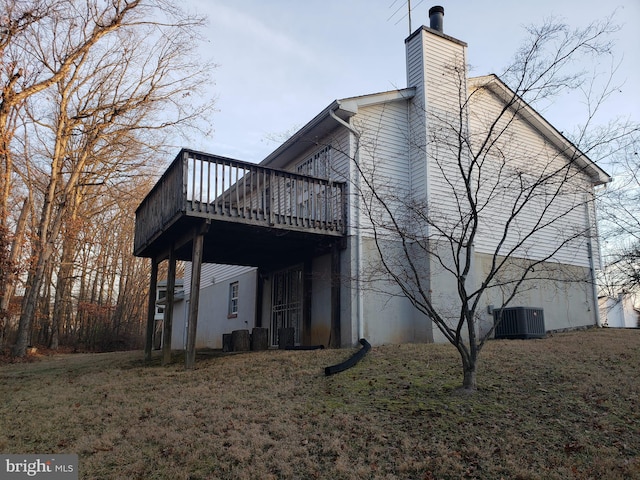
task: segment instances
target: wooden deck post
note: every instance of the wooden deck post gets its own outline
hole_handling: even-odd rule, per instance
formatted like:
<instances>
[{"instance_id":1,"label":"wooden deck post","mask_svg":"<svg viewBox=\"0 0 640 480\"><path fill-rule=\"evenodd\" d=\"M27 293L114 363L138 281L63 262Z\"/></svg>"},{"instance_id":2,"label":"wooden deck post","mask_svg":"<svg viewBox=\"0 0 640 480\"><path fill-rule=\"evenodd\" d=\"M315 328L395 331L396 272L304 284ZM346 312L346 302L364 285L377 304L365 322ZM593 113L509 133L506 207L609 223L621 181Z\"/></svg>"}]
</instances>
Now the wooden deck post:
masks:
<instances>
[{"instance_id":1,"label":"wooden deck post","mask_svg":"<svg viewBox=\"0 0 640 480\"><path fill-rule=\"evenodd\" d=\"M155 325L155 320L157 285L158 262L155 258L151 258L151 267L148 302L147 322L145 348L145 353L144 355L145 361L150 361L153 347L153 336Z\"/></svg>"},{"instance_id":2,"label":"wooden deck post","mask_svg":"<svg viewBox=\"0 0 640 480\"><path fill-rule=\"evenodd\" d=\"M331 251L331 341L329 346L339 348L341 345L341 340L340 309L341 307L340 300L341 288L340 290L341 281L340 252L338 242L334 242Z\"/></svg>"},{"instance_id":3,"label":"wooden deck post","mask_svg":"<svg viewBox=\"0 0 640 480\"><path fill-rule=\"evenodd\" d=\"M302 345L311 345L312 335L311 336L312 328L312 278L312 272L313 266L312 259L307 258L304 263L303 267L302 294L303 300L302 317L302 330L301 335Z\"/></svg>"},{"instance_id":4,"label":"wooden deck post","mask_svg":"<svg viewBox=\"0 0 640 480\"><path fill-rule=\"evenodd\" d=\"M255 327L264 327L262 317L263 295L264 285L263 272L259 267L256 272L256 292L255 315Z\"/></svg>"},{"instance_id":5,"label":"wooden deck post","mask_svg":"<svg viewBox=\"0 0 640 480\"><path fill-rule=\"evenodd\" d=\"M175 249L173 244L170 251L167 278L166 302L164 310L163 326L162 361L162 365L166 365L171 363L172 324L175 288L176 262Z\"/></svg>"},{"instance_id":6,"label":"wooden deck post","mask_svg":"<svg viewBox=\"0 0 640 480\"><path fill-rule=\"evenodd\" d=\"M210 223L206 223L203 228L196 230L194 233L192 257L191 288L187 335L187 342L185 356L185 369L193 369L195 365L195 350L199 301L200 285L204 243L204 236Z\"/></svg>"}]
</instances>

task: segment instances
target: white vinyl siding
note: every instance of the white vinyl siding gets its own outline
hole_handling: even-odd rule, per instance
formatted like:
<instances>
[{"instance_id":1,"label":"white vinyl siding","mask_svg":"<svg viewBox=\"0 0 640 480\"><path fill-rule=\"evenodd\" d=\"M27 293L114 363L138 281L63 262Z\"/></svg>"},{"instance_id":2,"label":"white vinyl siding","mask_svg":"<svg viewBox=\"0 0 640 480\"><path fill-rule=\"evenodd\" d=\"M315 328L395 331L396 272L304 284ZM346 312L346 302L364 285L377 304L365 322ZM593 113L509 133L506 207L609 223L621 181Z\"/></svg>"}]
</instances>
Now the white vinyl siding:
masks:
<instances>
[{"instance_id":1,"label":"white vinyl siding","mask_svg":"<svg viewBox=\"0 0 640 480\"><path fill-rule=\"evenodd\" d=\"M461 192L456 184L460 178L458 170L458 129L466 130L465 119L460 120L461 101L466 95L466 44L421 29L407 44L407 57L408 67L407 74L408 86L416 87L416 94L410 106L411 130L410 134L411 154L411 188L416 201L428 201L430 208L430 215L443 219L448 219L459 215L454 195Z\"/></svg>"},{"instance_id":2,"label":"white vinyl siding","mask_svg":"<svg viewBox=\"0 0 640 480\"><path fill-rule=\"evenodd\" d=\"M330 171L330 179L334 181L344 182L348 182L349 170L351 158L350 146L350 132L343 128L342 128L332 134L332 142L331 140L332 149ZM346 189L349 189L348 184Z\"/></svg>"},{"instance_id":3,"label":"white vinyl siding","mask_svg":"<svg viewBox=\"0 0 640 480\"><path fill-rule=\"evenodd\" d=\"M407 87L416 87L416 93L414 97L409 103L409 113L411 121L409 134L411 179L411 187L414 198L427 199L427 166L425 152L427 137L425 113L424 68L424 61L421 35L414 36L407 46Z\"/></svg>"},{"instance_id":4,"label":"white vinyl siding","mask_svg":"<svg viewBox=\"0 0 640 480\"><path fill-rule=\"evenodd\" d=\"M256 269L254 267L248 266L228 265L207 263L203 263L201 273L201 289L208 287L214 283L220 283L239 276ZM191 285L190 283L192 266L191 262L185 262L185 272L184 287L185 295L189 297Z\"/></svg>"},{"instance_id":5,"label":"white vinyl siding","mask_svg":"<svg viewBox=\"0 0 640 480\"><path fill-rule=\"evenodd\" d=\"M236 281L229 284L229 294L228 317L236 317L238 313L239 297L239 282Z\"/></svg>"},{"instance_id":6,"label":"white vinyl siding","mask_svg":"<svg viewBox=\"0 0 640 480\"><path fill-rule=\"evenodd\" d=\"M409 178L408 151L407 106L406 101L401 101L362 108L355 124L357 129L362 132L360 140L360 151L361 161L365 162L368 167L373 169L377 179L382 183L391 182L394 188L399 187L404 191L408 191Z\"/></svg>"},{"instance_id":7,"label":"white vinyl siding","mask_svg":"<svg viewBox=\"0 0 640 480\"><path fill-rule=\"evenodd\" d=\"M399 101L380 104L361 108L353 123L356 130L360 132L359 156L358 160L366 180L360 182L366 204L380 205L376 202L371 203L368 198L369 194L366 184L372 185L376 193L386 199L387 204L396 216L400 216L404 212L397 210L403 207L410 192L409 146L408 137L407 101ZM367 227L371 226L369 215L364 207L360 224L364 234L367 234ZM381 209L371 214L374 220L385 222L386 216Z\"/></svg>"},{"instance_id":8,"label":"white vinyl siding","mask_svg":"<svg viewBox=\"0 0 640 480\"><path fill-rule=\"evenodd\" d=\"M500 151L504 160L498 158L496 152L487 157L483 165L482 181L485 192L492 191L491 198L484 194L487 204L481 215L482 219L481 228L475 242L476 252L492 254L496 249L510 218L512 223L500 254L507 253L519 243L524 243L514 253L515 257L539 260L552 256L552 261L585 267L589 267L588 242L587 233L597 233L590 221L592 187L588 176L576 167L566 168L570 160L565 154L546 142L539 132L520 117L516 117L497 142L495 152ZM502 101L484 90L471 104L470 122L476 145L486 136L487 125L494 119L502 107ZM540 177L555 171L562 172L557 177L535 189L536 195L521 211L514 215L514 206L519 204L518 197L523 191L522 185L526 186L539 181ZM595 259L597 264L597 244L594 240ZM557 252L553 252L563 243L567 243Z\"/></svg>"},{"instance_id":9,"label":"white vinyl siding","mask_svg":"<svg viewBox=\"0 0 640 480\"><path fill-rule=\"evenodd\" d=\"M460 164L467 165L466 151L459 152L459 134L466 135L466 120L462 107L466 94L466 78L464 78L466 63L466 49L461 45L438 36L431 34L425 36L425 51L430 53L425 60L425 103L428 132L426 151L427 155L427 191L430 216L438 221L445 231L454 232L459 226L460 210L465 211L466 198L464 184L460 174Z\"/></svg>"}]
</instances>

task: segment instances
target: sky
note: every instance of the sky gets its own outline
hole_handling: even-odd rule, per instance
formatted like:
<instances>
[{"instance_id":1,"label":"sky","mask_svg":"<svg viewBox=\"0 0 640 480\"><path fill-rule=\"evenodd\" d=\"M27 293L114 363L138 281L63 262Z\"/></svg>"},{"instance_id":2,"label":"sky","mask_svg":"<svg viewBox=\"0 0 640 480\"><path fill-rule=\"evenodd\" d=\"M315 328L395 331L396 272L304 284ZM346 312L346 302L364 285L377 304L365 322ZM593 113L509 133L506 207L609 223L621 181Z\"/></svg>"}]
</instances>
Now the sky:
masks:
<instances>
[{"instance_id":1,"label":"sky","mask_svg":"<svg viewBox=\"0 0 640 480\"><path fill-rule=\"evenodd\" d=\"M404 40L409 34L406 0L183 0L185 9L208 16L208 25L204 31L202 55L216 62L210 94L216 97L216 107L209 118L214 128L210 136L198 136L182 146L237 159L258 162L275 150L285 135L304 125L334 100L406 87L405 54ZM540 24L548 16L577 28L613 14L620 29L614 36L616 44L612 57L620 64L615 78L621 86L612 96L601 120L621 116L640 121L640 0L538 0L534 1L492 0L412 0L411 31L428 22L428 10L432 5L444 6L444 32L467 43L471 76L503 72L526 35L525 25ZM560 131L571 131L579 119L582 106L573 98L559 101L540 112ZM585 69L608 69L608 65L585 65Z\"/></svg>"}]
</instances>

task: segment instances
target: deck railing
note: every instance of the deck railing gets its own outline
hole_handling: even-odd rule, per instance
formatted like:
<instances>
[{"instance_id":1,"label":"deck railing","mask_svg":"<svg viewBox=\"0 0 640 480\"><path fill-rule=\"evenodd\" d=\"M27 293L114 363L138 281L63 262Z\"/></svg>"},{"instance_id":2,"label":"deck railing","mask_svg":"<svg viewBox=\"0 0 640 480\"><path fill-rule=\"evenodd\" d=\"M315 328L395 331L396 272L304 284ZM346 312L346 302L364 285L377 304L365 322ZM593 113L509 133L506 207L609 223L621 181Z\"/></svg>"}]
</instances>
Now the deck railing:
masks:
<instances>
[{"instance_id":1,"label":"deck railing","mask_svg":"<svg viewBox=\"0 0 640 480\"><path fill-rule=\"evenodd\" d=\"M186 150L182 150L138 208L136 212L136 234L134 251L138 252L180 215L194 216L288 229L301 229L312 232L334 235L345 234L345 183L328 180L265 167L250 163Z\"/></svg>"}]
</instances>

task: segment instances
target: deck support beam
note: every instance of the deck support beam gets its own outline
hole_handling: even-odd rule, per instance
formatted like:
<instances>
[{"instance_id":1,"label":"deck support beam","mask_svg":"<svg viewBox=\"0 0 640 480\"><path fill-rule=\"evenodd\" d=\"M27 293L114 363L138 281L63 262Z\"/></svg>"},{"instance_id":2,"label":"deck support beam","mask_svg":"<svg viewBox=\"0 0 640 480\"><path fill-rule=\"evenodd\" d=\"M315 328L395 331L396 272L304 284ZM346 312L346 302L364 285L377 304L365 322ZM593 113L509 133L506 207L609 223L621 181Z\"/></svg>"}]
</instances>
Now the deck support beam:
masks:
<instances>
[{"instance_id":1,"label":"deck support beam","mask_svg":"<svg viewBox=\"0 0 640 480\"><path fill-rule=\"evenodd\" d=\"M146 362L151 360L153 345L153 337L155 326L156 297L157 291L158 260L152 257L151 262L151 268L149 289L147 319L145 346L144 358Z\"/></svg>"},{"instance_id":2,"label":"deck support beam","mask_svg":"<svg viewBox=\"0 0 640 480\"><path fill-rule=\"evenodd\" d=\"M342 280L341 277L340 249L338 242L334 242L331 249L331 335L330 333L331 342L330 347L340 348L341 344L341 328L340 315L341 303L340 305L341 285Z\"/></svg>"},{"instance_id":3,"label":"deck support beam","mask_svg":"<svg viewBox=\"0 0 640 480\"><path fill-rule=\"evenodd\" d=\"M176 266L175 246L172 245L169 256L168 265L167 281L166 302L164 310L162 345L162 365L167 365L171 363L172 326L175 288Z\"/></svg>"},{"instance_id":4,"label":"deck support beam","mask_svg":"<svg viewBox=\"0 0 640 480\"><path fill-rule=\"evenodd\" d=\"M199 300L200 286L203 256L204 242L204 237L210 225L210 220L207 220L202 226L194 231L193 241L190 300L187 335L187 342L185 356L185 370L193 369L195 365L195 352L197 328Z\"/></svg>"},{"instance_id":5,"label":"deck support beam","mask_svg":"<svg viewBox=\"0 0 640 480\"><path fill-rule=\"evenodd\" d=\"M311 331L312 333L312 282L313 260L309 258L305 260L303 267L303 284L302 293L303 291L302 330L301 334L302 345L310 346L312 338Z\"/></svg>"},{"instance_id":6,"label":"deck support beam","mask_svg":"<svg viewBox=\"0 0 640 480\"><path fill-rule=\"evenodd\" d=\"M270 328L270 324L264 325L263 322L263 314L262 310L263 306L264 279L264 272L259 267L256 274L256 285L255 322L256 327L263 327Z\"/></svg>"}]
</instances>

